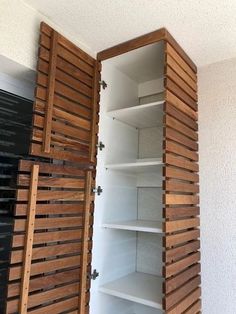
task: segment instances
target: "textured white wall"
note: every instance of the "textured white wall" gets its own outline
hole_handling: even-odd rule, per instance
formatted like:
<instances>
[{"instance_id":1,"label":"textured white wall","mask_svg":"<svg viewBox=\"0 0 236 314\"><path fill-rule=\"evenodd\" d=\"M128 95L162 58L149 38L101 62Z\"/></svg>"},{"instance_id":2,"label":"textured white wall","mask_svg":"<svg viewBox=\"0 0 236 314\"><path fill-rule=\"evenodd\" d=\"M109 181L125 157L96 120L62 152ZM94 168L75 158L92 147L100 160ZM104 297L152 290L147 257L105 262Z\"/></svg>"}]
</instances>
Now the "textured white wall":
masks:
<instances>
[{"instance_id":1,"label":"textured white wall","mask_svg":"<svg viewBox=\"0 0 236 314\"><path fill-rule=\"evenodd\" d=\"M203 314L236 314L236 59L232 59L204 67L199 70L199 132L200 154L200 179L201 213L201 240L202 262L202 288Z\"/></svg>"},{"instance_id":2,"label":"textured white wall","mask_svg":"<svg viewBox=\"0 0 236 314\"><path fill-rule=\"evenodd\" d=\"M26 67L26 68L35 69L39 34L39 25L42 20L46 22L70 39L82 49L93 55L92 51L78 39L73 37L68 33L65 34L63 30L55 24L51 23L49 19L30 7L21 0L0 0L0 54Z\"/></svg>"}]
</instances>

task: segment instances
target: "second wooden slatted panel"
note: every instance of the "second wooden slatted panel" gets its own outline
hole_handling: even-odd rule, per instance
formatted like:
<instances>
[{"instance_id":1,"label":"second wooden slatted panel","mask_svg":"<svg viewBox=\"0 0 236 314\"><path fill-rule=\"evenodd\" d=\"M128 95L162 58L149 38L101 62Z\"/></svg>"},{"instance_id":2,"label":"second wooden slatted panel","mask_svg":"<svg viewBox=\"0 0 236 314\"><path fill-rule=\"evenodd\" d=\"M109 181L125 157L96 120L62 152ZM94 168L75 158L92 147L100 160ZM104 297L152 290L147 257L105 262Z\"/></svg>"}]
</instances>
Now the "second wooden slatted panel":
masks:
<instances>
[{"instance_id":1,"label":"second wooden slatted panel","mask_svg":"<svg viewBox=\"0 0 236 314\"><path fill-rule=\"evenodd\" d=\"M165 280L163 285L164 293L164 298L163 307L167 314L193 313L197 313L201 310L200 293L200 262L199 219L199 196L198 156L197 93L197 78L196 74L193 70L181 57L169 43L166 43L166 70L165 74L166 102L164 108L164 178L163 186L164 192L163 198L164 210L164 247L163 258L164 266L163 273Z\"/></svg>"},{"instance_id":2,"label":"second wooden slatted panel","mask_svg":"<svg viewBox=\"0 0 236 314\"><path fill-rule=\"evenodd\" d=\"M93 219L92 200L92 173L67 166L22 160L19 165L17 203L15 210L15 219L13 241L13 249L11 255L11 264L9 272L7 314L20 313L19 308L20 301L23 294L22 276L25 265L24 260L27 253L27 246L24 248L26 235L28 231L27 218L29 214L29 201L31 178L31 168L36 164L39 169L37 189L37 200L35 214L31 260L29 269L30 275L28 291L26 296L27 308L27 313L60 313L66 311L79 311L84 314L88 309L89 295L89 283L88 276L90 269L92 242L92 227Z\"/></svg>"}]
</instances>

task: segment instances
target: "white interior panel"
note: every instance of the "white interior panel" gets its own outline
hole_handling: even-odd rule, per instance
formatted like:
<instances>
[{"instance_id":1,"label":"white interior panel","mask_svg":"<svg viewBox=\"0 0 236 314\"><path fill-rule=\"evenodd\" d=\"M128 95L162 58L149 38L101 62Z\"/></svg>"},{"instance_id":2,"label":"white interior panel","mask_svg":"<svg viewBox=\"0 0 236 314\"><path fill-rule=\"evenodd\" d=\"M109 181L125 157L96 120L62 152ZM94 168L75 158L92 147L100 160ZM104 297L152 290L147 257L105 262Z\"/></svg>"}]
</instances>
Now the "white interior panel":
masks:
<instances>
[{"instance_id":1,"label":"white interior panel","mask_svg":"<svg viewBox=\"0 0 236 314\"><path fill-rule=\"evenodd\" d=\"M98 153L96 185L102 187L103 193L95 198L95 208L92 267L98 271L100 275L97 280L92 282L90 309L92 314L158 314L161 307L162 238L162 167L162 111L163 95L159 94L163 91L163 60L160 56L163 51L163 44L148 46L106 61L102 63L102 80L106 80L107 88L101 91L101 97L99 131L99 140L105 144L105 148ZM148 101L153 99L159 100L154 112L145 107L142 113L142 106L148 106Z\"/></svg>"},{"instance_id":2,"label":"white interior panel","mask_svg":"<svg viewBox=\"0 0 236 314\"><path fill-rule=\"evenodd\" d=\"M162 148L163 136L163 127L161 126L162 127L147 128L139 130L139 158L149 158L162 157L162 152L163 152Z\"/></svg>"},{"instance_id":3,"label":"white interior panel","mask_svg":"<svg viewBox=\"0 0 236 314\"><path fill-rule=\"evenodd\" d=\"M143 82L138 85L138 96L139 98L143 98L143 97L152 95L157 94L163 92L164 88L164 82L163 77L160 78L148 81Z\"/></svg>"},{"instance_id":4,"label":"white interior panel","mask_svg":"<svg viewBox=\"0 0 236 314\"><path fill-rule=\"evenodd\" d=\"M150 188L146 187L144 188L139 188L138 191L138 219L143 220L154 220L161 221L162 219L162 189L160 188Z\"/></svg>"},{"instance_id":5,"label":"white interior panel","mask_svg":"<svg viewBox=\"0 0 236 314\"><path fill-rule=\"evenodd\" d=\"M137 271L139 272L160 276L162 276L162 238L159 234L140 232L138 232L137 249Z\"/></svg>"}]
</instances>

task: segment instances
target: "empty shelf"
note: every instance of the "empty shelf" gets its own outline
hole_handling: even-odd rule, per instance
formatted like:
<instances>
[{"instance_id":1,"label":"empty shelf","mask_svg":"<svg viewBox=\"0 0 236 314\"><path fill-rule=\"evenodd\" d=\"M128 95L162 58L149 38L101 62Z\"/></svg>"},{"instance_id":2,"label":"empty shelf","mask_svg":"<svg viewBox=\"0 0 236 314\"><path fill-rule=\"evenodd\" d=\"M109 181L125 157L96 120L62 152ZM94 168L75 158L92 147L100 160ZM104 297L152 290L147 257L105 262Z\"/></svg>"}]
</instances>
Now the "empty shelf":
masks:
<instances>
[{"instance_id":1,"label":"empty shelf","mask_svg":"<svg viewBox=\"0 0 236 314\"><path fill-rule=\"evenodd\" d=\"M136 272L135 272L112 282L106 284L100 287L100 291L107 294L138 303L158 309L162 309L162 280L160 277L152 275Z\"/></svg>"},{"instance_id":2,"label":"empty shelf","mask_svg":"<svg viewBox=\"0 0 236 314\"><path fill-rule=\"evenodd\" d=\"M128 172L136 173L150 171L156 170L157 166L159 166L163 164L161 158L154 158L150 159L139 159L134 162L123 163L115 164L107 164L106 167L107 169L116 170L122 170Z\"/></svg>"},{"instance_id":3,"label":"empty shelf","mask_svg":"<svg viewBox=\"0 0 236 314\"><path fill-rule=\"evenodd\" d=\"M164 101L159 101L151 103L140 105L135 106L111 111L107 113L108 115L109 116L125 123L131 126L138 128L154 127L155 126L162 125L163 110L163 106Z\"/></svg>"},{"instance_id":4,"label":"empty shelf","mask_svg":"<svg viewBox=\"0 0 236 314\"><path fill-rule=\"evenodd\" d=\"M129 220L131 221L126 221L110 223L106 223L102 225L103 227L113 229L117 229L135 231L147 232L156 233L162 233L162 222L158 221L137 220Z\"/></svg>"}]
</instances>

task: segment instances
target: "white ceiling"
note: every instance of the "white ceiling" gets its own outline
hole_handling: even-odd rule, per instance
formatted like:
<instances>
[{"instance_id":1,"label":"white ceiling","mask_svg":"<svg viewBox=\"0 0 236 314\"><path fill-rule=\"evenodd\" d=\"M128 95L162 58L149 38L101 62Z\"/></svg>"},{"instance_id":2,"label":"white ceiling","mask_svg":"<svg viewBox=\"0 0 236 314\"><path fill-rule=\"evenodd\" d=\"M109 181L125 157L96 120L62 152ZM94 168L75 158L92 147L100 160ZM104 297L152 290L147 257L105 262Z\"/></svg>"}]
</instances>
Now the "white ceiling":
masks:
<instances>
[{"instance_id":1,"label":"white ceiling","mask_svg":"<svg viewBox=\"0 0 236 314\"><path fill-rule=\"evenodd\" d=\"M69 34L85 44L93 51L97 52L119 43L133 38L162 27L166 27L169 31L186 51L197 65L201 66L225 59L236 57L236 0L230 0L125 0L23 0L28 4L45 15L53 22L62 28Z\"/></svg>"}]
</instances>

